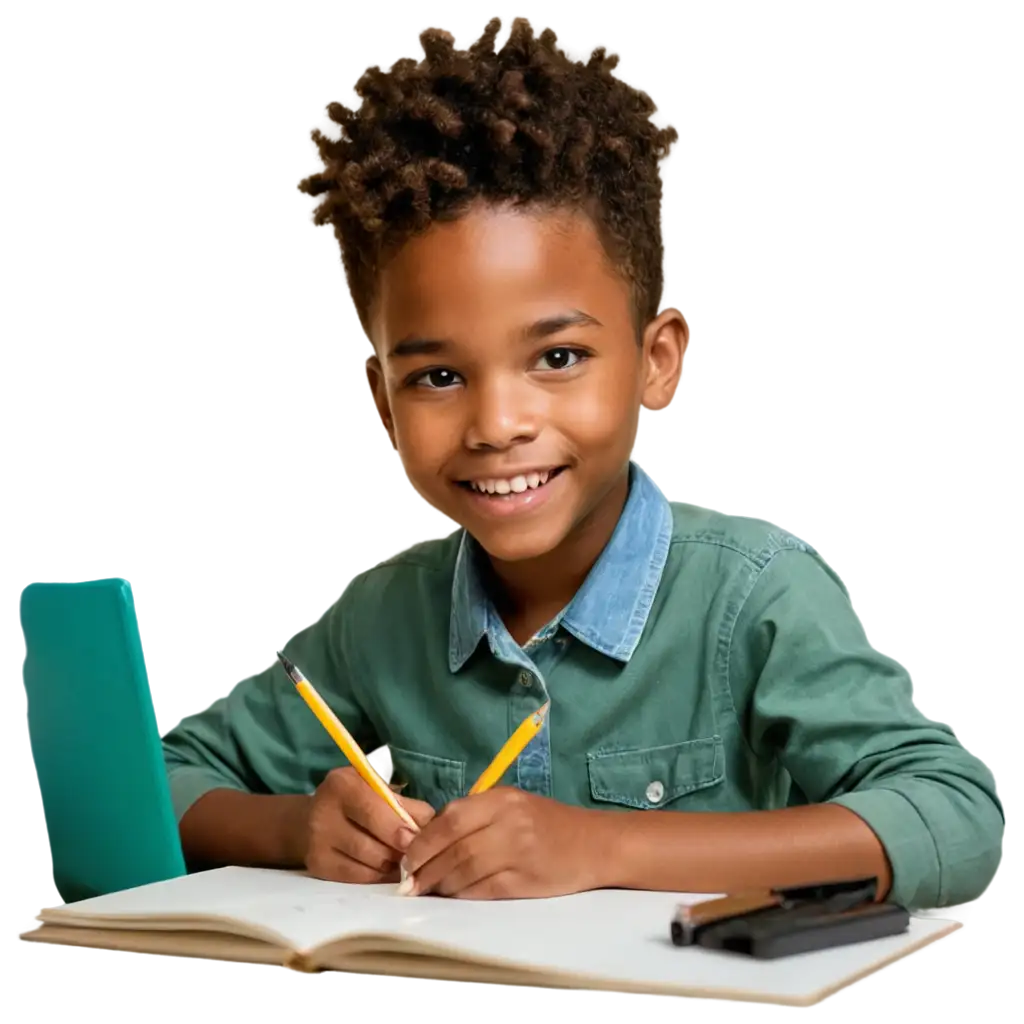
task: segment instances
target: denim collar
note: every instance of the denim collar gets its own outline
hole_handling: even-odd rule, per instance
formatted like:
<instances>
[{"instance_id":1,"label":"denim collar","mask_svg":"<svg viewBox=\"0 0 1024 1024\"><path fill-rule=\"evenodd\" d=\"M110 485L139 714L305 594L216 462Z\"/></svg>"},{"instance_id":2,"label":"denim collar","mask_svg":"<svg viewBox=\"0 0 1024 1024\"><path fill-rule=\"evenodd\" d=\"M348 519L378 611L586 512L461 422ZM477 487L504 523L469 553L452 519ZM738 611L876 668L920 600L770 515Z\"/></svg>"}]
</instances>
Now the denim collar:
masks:
<instances>
[{"instance_id":1,"label":"denim collar","mask_svg":"<svg viewBox=\"0 0 1024 1024\"><path fill-rule=\"evenodd\" d=\"M549 636L560 626L596 651L622 662L628 662L640 639L666 562L672 533L672 510L656 484L634 463L630 463L629 495L611 538L570 604L538 635ZM456 560L451 603L449 658L451 672L459 671L486 635L493 652L499 643L499 634L508 634L485 590L476 560L484 555L475 541L463 530Z\"/></svg>"}]
</instances>

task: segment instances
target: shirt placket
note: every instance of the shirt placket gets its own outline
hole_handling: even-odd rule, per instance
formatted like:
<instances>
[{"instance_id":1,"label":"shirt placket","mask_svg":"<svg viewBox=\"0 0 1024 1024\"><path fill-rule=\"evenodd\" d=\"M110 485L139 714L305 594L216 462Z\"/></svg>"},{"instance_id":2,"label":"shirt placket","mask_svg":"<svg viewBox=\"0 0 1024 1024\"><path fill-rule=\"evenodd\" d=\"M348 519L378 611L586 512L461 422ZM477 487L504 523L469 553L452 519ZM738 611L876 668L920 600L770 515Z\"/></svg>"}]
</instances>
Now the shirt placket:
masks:
<instances>
[{"instance_id":1,"label":"shirt placket","mask_svg":"<svg viewBox=\"0 0 1024 1024\"><path fill-rule=\"evenodd\" d=\"M510 735L523 721L550 699L546 678L562 656L567 638L553 639L557 628L553 626L541 632L521 648L508 636L502 637L494 654L518 670L509 695L509 731ZM547 797L552 796L552 771L550 714L538 732L524 749L515 763L516 786L524 791Z\"/></svg>"}]
</instances>

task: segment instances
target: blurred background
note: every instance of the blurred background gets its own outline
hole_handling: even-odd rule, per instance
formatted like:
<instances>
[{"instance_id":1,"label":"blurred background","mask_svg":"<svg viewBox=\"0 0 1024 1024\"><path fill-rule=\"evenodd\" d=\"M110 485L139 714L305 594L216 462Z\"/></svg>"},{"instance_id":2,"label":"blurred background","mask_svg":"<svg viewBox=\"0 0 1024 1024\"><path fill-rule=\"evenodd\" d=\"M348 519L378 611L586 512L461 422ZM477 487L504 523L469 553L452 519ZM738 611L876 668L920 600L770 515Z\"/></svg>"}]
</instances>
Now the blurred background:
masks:
<instances>
[{"instance_id":1,"label":"blurred background","mask_svg":"<svg viewBox=\"0 0 1024 1024\"><path fill-rule=\"evenodd\" d=\"M999 767L1015 833L1024 823L1024 758L1015 737L1024 727L1024 303L1023 299L1024 15L1015 10L543 9L574 43L617 51L625 71L657 91L682 133L667 187L667 297L686 307L692 342L677 410L643 424L639 456L663 477L675 496L779 521L817 537L880 637L912 665L934 705ZM303 232L301 210L286 188L301 157L301 128L324 94L343 90L362 59L409 43L425 17L454 15L472 29L480 8L467 4L353 8L164 6L151 2L89 8L8 4L1 21L0 301L0 878L15 890L37 893L45 880L39 817L14 670L17 648L15 586L27 573L343 573L429 523L405 494L376 438L356 380L357 341L324 238ZM1024 910L1024 855L1016 838L984 910L1014 913Z\"/></svg>"}]
</instances>

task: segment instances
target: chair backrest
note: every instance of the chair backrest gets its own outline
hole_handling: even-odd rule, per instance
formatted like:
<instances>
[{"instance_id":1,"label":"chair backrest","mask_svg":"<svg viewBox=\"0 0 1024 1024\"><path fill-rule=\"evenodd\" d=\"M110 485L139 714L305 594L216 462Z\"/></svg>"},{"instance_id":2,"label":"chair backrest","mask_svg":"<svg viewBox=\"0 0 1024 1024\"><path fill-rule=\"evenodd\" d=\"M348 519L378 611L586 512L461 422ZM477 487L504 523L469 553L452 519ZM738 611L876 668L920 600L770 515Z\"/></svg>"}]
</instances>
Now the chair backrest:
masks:
<instances>
[{"instance_id":1,"label":"chair backrest","mask_svg":"<svg viewBox=\"0 0 1024 1024\"><path fill-rule=\"evenodd\" d=\"M77 583L33 583L22 592L21 621L26 644L24 671L31 747L43 804L56 887L66 903L185 874L185 868L142 651L131 588L125 579L109 579Z\"/></svg>"},{"instance_id":2,"label":"chair backrest","mask_svg":"<svg viewBox=\"0 0 1024 1024\"><path fill-rule=\"evenodd\" d=\"M19 675L27 696L29 741L41 790L51 881L59 899L70 901L170 878L185 871L160 747L160 730L187 709L224 688L261 658L306 616L323 607L336 580L294 579L143 578L135 579L27 580L20 596L25 651Z\"/></svg>"}]
</instances>

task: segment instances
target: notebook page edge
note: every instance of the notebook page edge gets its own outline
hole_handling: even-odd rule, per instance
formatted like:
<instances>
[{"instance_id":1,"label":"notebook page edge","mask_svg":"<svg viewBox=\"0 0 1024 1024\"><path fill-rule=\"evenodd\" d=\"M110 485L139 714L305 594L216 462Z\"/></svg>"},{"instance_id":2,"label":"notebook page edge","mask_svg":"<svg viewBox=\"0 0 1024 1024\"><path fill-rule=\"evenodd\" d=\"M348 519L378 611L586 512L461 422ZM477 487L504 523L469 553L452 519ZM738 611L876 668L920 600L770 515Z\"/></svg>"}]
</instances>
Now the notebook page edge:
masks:
<instances>
[{"instance_id":1,"label":"notebook page edge","mask_svg":"<svg viewBox=\"0 0 1024 1024\"><path fill-rule=\"evenodd\" d=\"M39 917L42 924L83 930L138 932L199 932L252 939L272 945L286 951L292 949L292 943L286 936L271 928L249 922L240 917L216 914L146 915L55 915L45 910Z\"/></svg>"},{"instance_id":2,"label":"notebook page edge","mask_svg":"<svg viewBox=\"0 0 1024 1024\"><path fill-rule=\"evenodd\" d=\"M730 959L729 977L746 974L750 980L737 986L699 979L713 974L697 965L694 981L682 982L606 971L594 973L562 965L551 966L516 957L479 953L432 938L428 941L387 933L353 935L341 942L312 951L312 961L325 969L360 971L359 963L371 962L374 957L395 958L396 965L408 960L464 965L464 971L512 972L535 979L520 983L547 986L547 979L559 980L557 987L567 987L746 1000L808 1006L959 929L962 924L946 919L911 918L917 931L801 955L821 961L822 954L832 954L831 978L823 983L797 987L778 984L781 964L785 973L799 956L766 961L726 954ZM693 952L705 965L724 956L720 952L694 948ZM845 968L834 963L837 954L840 959L850 957L861 962ZM872 950L879 950L879 956L864 957ZM436 976L422 971L414 976ZM685 957L683 949L672 954ZM388 973L383 969L371 973Z\"/></svg>"},{"instance_id":3,"label":"notebook page edge","mask_svg":"<svg viewBox=\"0 0 1024 1024\"><path fill-rule=\"evenodd\" d=\"M358 885L324 881L302 871L238 867L223 867L45 909L36 919L44 923L74 927L132 930L195 930L196 924L203 930L252 936L289 950L303 950L359 930L366 925L365 914L339 914L336 902L360 903L393 894L395 885ZM322 923L310 931L303 919L304 910L321 906L327 900L333 909L326 931Z\"/></svg>"}]
</instances>

